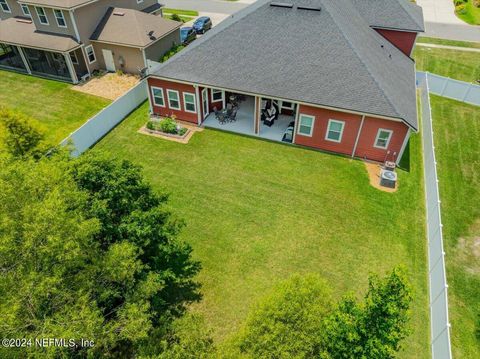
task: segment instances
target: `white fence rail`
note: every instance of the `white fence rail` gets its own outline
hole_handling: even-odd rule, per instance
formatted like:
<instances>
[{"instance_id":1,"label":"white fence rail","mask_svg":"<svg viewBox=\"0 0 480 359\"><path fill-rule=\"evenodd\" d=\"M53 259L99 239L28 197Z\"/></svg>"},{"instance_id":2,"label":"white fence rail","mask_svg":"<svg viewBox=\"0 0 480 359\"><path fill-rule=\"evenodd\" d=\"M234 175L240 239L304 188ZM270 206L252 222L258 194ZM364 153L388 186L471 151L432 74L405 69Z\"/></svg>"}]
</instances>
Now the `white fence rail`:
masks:
<instances>
[{"instance_id":1,"label":"white fence rail","mask_svg":"<svg viewBox=\"0 0 480 359\"><path fill-rule=\"evenodd\" d=\"M480 85L460 81L430 73L426 73L430 93L475 105L480 106Z\"/></svg>"},{"instance_id":2,"label":"white fence rail","mask_svg":"<svg viewBox=\"0 0 480 359\"><path fill-rule=\"evenodd\" d=\"M72 156L77 157L91 147L107 134L141 104L147 99L147 88L146 79L142 81L119 98L106 107L90 119L74 132L61 142L62 146L68 145L72 146Z\"/></svg>"},{"instance_id":3,"label":"white fence rail","mask_svg":"<svg viewBox=\"0 0 480 359\"><path fill-rule=\"evenodd\" d=\"M427 225L429 282L430 294L431 349L433 359L452 359L450 336L450 327L448 311L448 287L446 279L445 254L443 247L443 238L440 202L434 142L429 94L430 74L417 73L418 86L421 92L422 124L422 135L423 141L425 186Z\"/></svg>"}]
</instances>

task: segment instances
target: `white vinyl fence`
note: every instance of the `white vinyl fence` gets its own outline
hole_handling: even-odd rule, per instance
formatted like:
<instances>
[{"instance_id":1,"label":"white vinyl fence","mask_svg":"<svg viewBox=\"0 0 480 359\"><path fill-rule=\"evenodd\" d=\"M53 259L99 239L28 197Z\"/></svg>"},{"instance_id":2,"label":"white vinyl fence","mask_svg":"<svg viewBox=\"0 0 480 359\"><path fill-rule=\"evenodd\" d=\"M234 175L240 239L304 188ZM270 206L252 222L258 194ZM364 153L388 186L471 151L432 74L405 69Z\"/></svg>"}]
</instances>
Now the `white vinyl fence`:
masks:
<instances>
[{"instance_id":1,"label":"white vinyl fence","mask_svg":"<svg viewBox=\"0 0 480 359\"><path fill-rule=\"evenodd\" d=\"M480 85L460 81L430 73L426 73L429 88L429 92L437 95L453 99L475 105L480 106Z\"/></svg>"},{"instance_id":2,"label":"white vinyl fence","mask_svg":"<svg viewBox=\"0 0 480 359\"><path fill-rule=\"evenodd\" d=\"M141 104L147 99L147 88L146 79L142 81L119 98L106 107L90 119L74 132L61 142L62 146L68 145L72 147L72 156L77 157L91 147L107 134Z\"/></svg>"},{"instance_id":3,"label":"white vinyl fence","mask_svg":"<svg viewBox=\"0 0 480 359\"><path fill-rule=\"evenodd\" d=\"M443 238L436 162L429 94L429 88L430 74L417 73L418 86L421 92L422 124L422 134L423 142L426 205L428 248L428 258L430 301L431 339L432 359L451 359L450 325L448 311L448 287L446 279L445 254L443 247Z\"/></svg>"}]
</instances>

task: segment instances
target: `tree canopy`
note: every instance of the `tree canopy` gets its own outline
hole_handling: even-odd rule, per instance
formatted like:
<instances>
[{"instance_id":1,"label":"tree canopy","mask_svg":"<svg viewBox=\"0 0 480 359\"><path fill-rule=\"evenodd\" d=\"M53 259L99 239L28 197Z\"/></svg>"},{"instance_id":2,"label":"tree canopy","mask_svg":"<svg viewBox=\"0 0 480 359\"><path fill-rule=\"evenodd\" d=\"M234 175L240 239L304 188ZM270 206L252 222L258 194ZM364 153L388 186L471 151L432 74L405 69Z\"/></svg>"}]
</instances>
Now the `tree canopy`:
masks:
<instances>
[{"instance_id":1,"label":"tree canopy","mask_svg":"<svg viewBox=\"0 0 480 359\"><path fill-rule=\"evenodd\" d=\"M176 237L182 225L166 208L167 196L155 194L144 180L138 167L101 155L87 155L75 161L60 153L49 158L13 160L4 156L0 158L0 267L2 278L0 282L0 318L0 335L5 338L25 338L46 337L96 340L94 348L85 350L100 356L130 356L154 329L165 325L184 310L185 304L199 299L198 286L193 278L199 270L199 263L191 260L191 248ZM49 353L62 352L72 357L83 350L77 348L49 347ZM9 355L15 352L3 350L0 356Z\"/></svg>"}]
</instances>

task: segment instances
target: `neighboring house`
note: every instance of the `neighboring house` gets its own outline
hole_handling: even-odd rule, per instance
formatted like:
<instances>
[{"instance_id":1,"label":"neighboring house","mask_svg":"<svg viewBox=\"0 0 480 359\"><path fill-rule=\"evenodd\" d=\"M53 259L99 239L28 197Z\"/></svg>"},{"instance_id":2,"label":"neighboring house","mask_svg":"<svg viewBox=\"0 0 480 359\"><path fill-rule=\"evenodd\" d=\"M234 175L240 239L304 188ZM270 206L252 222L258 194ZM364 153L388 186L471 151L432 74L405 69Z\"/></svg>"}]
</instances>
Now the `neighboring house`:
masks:
<instances>
[{"instance_id":1,"label":"neighboring house","mask_svg":"<svg viewBox=\"0 0 480 359\"><path fill-rule=\"evenodd\" d=\"M412 131L418 131L416 102L415 65L410 56L418 32L424 31L422 9L406 0L382 0L380 5L378 0L283 0L279 2L259 0L225 21L181 52L154 70L148 77L151 110L154 115L165 116L175 115L177 119L209 127L219 128L279 141L289 132L295 144L377 161L392 160L399 162ZM224 109L230 99L241 98L235 123L220 124L211 111ZM278 109L279 114L271 127L262 122L265 103L273 103Z\"/></svg>"},{"instance_id":2,"label":"neighboring house","mask_svg":"<svg viewBox=\"0 0 480 359\"><path fill-rule=\"evenodd\" d=\"M111 71L121 70L125 72L138 73L147 67L147 59L157 61L174 44L180 43L180 23L162 18L161 6L157 0L0 0L0 68L9 69L31 74L77 83L82 78L88 76L95 70L104 69Z\"/></svg>"}]
</instances>

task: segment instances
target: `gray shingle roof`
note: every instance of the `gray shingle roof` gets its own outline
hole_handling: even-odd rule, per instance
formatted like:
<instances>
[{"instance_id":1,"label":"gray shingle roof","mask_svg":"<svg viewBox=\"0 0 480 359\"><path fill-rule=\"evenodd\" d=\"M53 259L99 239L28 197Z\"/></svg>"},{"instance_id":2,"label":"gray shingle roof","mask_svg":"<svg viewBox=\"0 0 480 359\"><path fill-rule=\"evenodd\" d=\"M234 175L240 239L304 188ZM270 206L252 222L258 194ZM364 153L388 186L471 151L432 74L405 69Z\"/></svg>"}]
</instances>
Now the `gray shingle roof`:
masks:
<instances>
[{"instance_id":1,"label":"gray shingle roof","mask_svg":"<svg viewBox=\"0 0 480 359\"><path fill-rule=\"evenodd\" d=\"M419 32L423 32L425 31L422 8L408 0L351 0L352 2L360 13L372 27L408 30Z\"/></svg>"},{"instance_id":2,"label":"gray shingle roof","mask_svg":"<svg viewBox=\"0 0 480 359\"><path fill-rule=\"evenodd\" d=\"M270 6L269 0L261 0L225 21L158 68L154 75L161 77L179 80L284 99L401 119L417 130L416 101L414 62L370 27L349 0L293 0L296 5L321 6L321 11L279 8Z\"/></svg>"}]
</instances>

